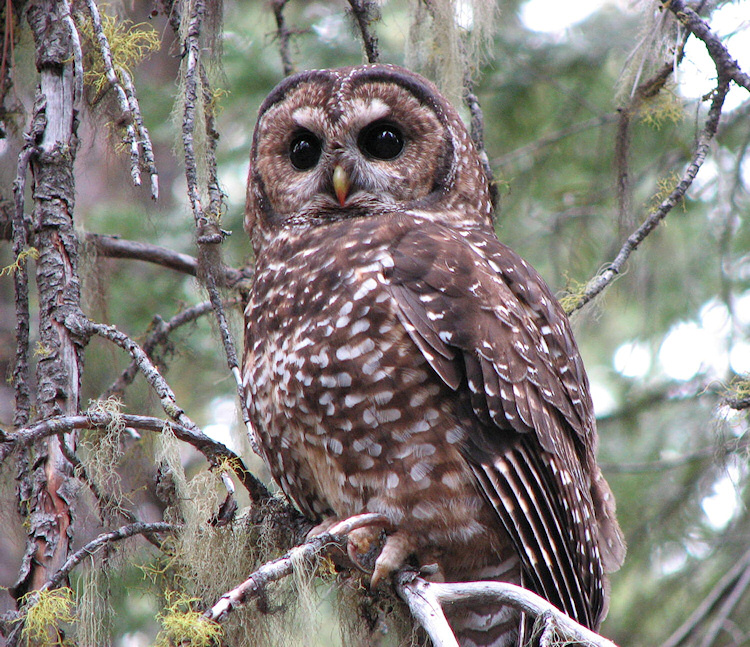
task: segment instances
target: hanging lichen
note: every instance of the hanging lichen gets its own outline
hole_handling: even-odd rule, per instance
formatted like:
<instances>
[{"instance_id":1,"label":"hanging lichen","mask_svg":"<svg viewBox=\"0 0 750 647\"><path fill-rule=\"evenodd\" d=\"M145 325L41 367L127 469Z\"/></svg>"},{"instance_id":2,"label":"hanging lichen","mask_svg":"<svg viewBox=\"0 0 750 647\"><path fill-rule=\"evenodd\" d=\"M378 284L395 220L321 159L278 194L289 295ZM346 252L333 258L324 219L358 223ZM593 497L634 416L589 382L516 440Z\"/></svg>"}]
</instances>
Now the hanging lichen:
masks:
<instances>
[{"instance_id":1,"label":"hanging lichen","mask_svg":"<svg viewBox=\"0 0 750 647\"><path fill-rule=\"evenodd\" d=\"M413 4L412 18L406 49L406 65L434 80L455 106L461 105L465 77L475 75L492 39L498 10L495 2L484 0L416 0Z\"/></svg>"}]
</instances>

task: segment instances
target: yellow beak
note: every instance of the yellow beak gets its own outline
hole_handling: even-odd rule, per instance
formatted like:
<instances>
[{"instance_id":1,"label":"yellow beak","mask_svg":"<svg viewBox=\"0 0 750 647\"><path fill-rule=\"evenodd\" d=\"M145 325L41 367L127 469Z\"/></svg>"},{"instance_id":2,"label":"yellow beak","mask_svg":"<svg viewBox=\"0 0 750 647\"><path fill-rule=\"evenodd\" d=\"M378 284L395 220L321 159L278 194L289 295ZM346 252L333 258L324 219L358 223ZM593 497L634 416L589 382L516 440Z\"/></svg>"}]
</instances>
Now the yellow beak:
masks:
<instances>
[{"instance_id":1,"label":"yellow beak","mask_svg":"<svg viewBox=\"0 0 750 647\"><path fill-rule=\"evenodd\" d=\"M350 187L350 179L348 174L343 167L336 163L333 173L333 185L336 196L342 208L345 204Z\"/></svg>"}]
</instances>

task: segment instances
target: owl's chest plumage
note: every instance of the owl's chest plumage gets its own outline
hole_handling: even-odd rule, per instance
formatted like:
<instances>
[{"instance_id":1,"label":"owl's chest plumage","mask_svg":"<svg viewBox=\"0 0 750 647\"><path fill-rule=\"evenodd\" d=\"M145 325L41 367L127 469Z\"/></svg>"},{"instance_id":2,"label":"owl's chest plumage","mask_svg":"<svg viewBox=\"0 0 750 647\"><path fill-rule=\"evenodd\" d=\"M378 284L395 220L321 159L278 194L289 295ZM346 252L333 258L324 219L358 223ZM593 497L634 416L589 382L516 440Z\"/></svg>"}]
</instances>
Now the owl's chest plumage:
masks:
<instances>
[{"instance_id":1,"label":"owl's chest plumage","mask_svg":"<svg viewBox=\"0 0 750 647\"><path fill-rule=\"evenodd\" d=\"M246 346L246 374L251 416L274 477L305 514L316 520L329 516L343 517L365 511L385 513L395 525L429 528L430 542L437 545L470 539L484 529L479 511L483 505L460 449L467 433L455 414L455 395L434 373L398 319L396 305L389 292L387 271L392 262L388 250L398 232L364 220L278 237L258 260L256 281L247 310L250 326Z\"/></svg>"}]
</instances>

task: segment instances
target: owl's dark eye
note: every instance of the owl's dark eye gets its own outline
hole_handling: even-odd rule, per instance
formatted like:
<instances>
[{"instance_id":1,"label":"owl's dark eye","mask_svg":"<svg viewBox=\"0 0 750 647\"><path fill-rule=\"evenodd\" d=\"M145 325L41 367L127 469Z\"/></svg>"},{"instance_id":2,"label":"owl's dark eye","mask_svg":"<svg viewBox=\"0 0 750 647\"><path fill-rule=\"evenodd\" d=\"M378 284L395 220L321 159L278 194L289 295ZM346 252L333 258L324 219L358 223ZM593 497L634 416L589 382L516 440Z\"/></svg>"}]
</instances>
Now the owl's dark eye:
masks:
<instances>
[{"instance_id":1,"label":"owl's dark eye","mask_svg":"<svg viewBox=\"0 0 750 647\"><path fill-rule=\"evenodd\" d=\"M358 144L360 149L366 154L373 158L381 160L391 160L397 157L402 151L404 147L404 138L401 132L395 125L388 123L375 123L362 131L359 138Z\"/></svg>"},{"instance_id":2,"label":"owl's dark eye","mask_svg":"<svg viewBox=\"0 0 750 647\"><path fill-rule=\"evenodd\" d=\"M312 133L307 130L296 135L292 140L289 151L290 160L295 169L302 171L311 169L316 165L320 157L322 149L321 141Z\"/></svg>"}]
</instances>

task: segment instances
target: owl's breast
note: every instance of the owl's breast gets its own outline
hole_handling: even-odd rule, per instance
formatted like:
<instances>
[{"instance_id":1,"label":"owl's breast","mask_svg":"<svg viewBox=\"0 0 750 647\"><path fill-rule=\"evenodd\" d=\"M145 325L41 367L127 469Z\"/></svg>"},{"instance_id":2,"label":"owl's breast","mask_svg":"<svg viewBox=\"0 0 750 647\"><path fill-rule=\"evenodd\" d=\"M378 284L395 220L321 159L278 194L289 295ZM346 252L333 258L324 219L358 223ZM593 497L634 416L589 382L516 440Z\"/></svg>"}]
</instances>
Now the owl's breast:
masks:
<instances>
[{"instance_id":1,"label":"owl's breast","mask_svg":"<svg viewBox=\"0 0 750 647\"><path fill-rule=\"evenodd\" d=\"M342 517L365 511L385 513L395 524L415 524L433 528L435 536L457 532L467 539L480 529L475 520L480 504L469 469L458 450L466 434L455 414L455 395L435 374L400 323L385 275L391 261L388 251L393 236L378 237L364 226L330 239L323 232L307 231L304 240L278 238L258 261L256 281L246 313L249 328L246 341L245 374L251 416L273 475L285 491L309 517L316 519L333 514Z\"/></svg>"}]
</instances>

